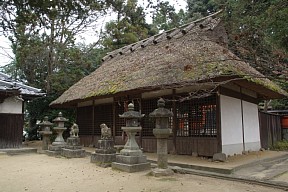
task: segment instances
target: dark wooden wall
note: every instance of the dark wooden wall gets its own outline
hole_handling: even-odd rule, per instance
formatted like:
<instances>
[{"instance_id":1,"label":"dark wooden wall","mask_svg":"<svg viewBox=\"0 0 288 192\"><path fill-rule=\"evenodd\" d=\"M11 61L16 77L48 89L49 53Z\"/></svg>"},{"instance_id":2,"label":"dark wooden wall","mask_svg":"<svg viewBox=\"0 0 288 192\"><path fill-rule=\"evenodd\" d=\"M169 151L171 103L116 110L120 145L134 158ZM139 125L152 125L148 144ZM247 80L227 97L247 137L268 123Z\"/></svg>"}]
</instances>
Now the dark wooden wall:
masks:
<instances>
[{"instance_id":1,"label":"dark wooden wall","mask_svg":"<svg viewBox=\"0 0 288 192\"><path fill-rule=\"evenodd\" d=\"M276 143L276 142L281 140L281 116L279 115L269 113L259 112L259 119L260 133L261 147L266 149L269 148Z\"/></svg>"},{"instance_id":2,"label":"dark wooden wall","mask_svg":"<svg viewBox=\"0 0 288 192\"><path fill-rule=\"evenodd\" d=\"M172 100L171 95L165 97L166 101L165 107L174 112L174 116L169 119L169 128L172 128L174 135L169 138L168 145L168 151L183 154L190 155L194 152L201 156L213 156L214 153L221 152L221 145L219 148L220 139L218 126L220 126L216 117L219 119L219 113L217 113L216 94L209 97L191 100L183 102ZM149 114L155 109L157 108L157 98L145 99L137 98L139 99L126 100L120 97L119 101L113 103L91 106L81 107L77 108L77 122L79 126L79 135L81 138L81 143L87 146L92 145L96 146L101 133L99 125L102 123L106 123L112 130L113 137L116 145L121 145L125 144L125 140L123 140L121 127L126 125L124 119L119 118L119 114L125 112L129 102L133 101L136 111L140 110L145 116L141 121L142 130L139 134L138 141L139 146L141 146L145 152L157 152L156 139L153 134L153 131L155 122L149 118Z\"/></svg>"},{"instance_id":3,"label":"dark wooden wall","mask_svg":"<svg viewBox=\"0 0 288 192\"><path fill-rule=\"evenodd\" d=\"M182 155L191 155L193 152L198 154L200 156L214 156L212 155L218 152L217 143L217 138L209 138L211 137L206 138L202 137L203 138L195 137L177 137L176 140L176 150L177 154ZM157 141L155 137L152 137L148 138L144 137L143 139L142 137L142 146L141 146L145 152L156 152L157 148ZM173 140L171 136L168 140L168 152L170 153L174 152L174 149Z\"/></svg>"},{"instance_id":4,"label":"dark wooden wall","mask_svg":"<svg viewBox=\"0 0 288 192\"><path fill-rule=\"evenodd\" d=\"M16 148L21 147L22 143L23 130L24 122L24 115L22 114L9 114L1 113L0 116L0 148Z\"/></svg>"}]
</instances>

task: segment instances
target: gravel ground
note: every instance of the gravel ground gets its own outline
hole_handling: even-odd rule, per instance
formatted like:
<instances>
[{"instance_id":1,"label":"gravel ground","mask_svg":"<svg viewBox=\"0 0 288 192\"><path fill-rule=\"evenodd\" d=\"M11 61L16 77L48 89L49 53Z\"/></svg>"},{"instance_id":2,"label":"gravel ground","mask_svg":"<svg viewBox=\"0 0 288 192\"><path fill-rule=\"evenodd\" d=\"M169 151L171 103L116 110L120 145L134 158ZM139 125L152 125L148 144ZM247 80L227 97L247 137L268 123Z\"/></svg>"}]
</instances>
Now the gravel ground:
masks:
<instances>
[{"instance_id":1,"label":"gravel ground","mask_svg":"<svg viewBox=\"0 0 288 192\"><path fill-rule=\"evenodd\" d=\"M73 192L140 192L180 192L184 191L203 192L211 191L216 192L259 192L257 191L266 192L277 192L282 190L248 184L191 175L175 174L173 176L157 178L148 175L149 171L130 173L121 172L110 168L102 168L90 163L89 157L75 159L71 159L50 157L44 154L25 154L12 156L4 155L0 155L0 192L19 192L23 191L36 192L62 192L66 191Z\"/></svg>"}]
</instances>

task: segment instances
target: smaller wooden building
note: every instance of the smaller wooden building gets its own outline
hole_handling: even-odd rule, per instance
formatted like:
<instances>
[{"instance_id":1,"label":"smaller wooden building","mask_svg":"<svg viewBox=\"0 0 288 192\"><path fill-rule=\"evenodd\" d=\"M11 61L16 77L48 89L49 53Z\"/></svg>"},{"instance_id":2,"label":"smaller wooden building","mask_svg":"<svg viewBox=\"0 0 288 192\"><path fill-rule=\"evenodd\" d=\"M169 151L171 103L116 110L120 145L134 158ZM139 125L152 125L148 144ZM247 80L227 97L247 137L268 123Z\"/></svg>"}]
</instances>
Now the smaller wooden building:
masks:
<instances>
[{"instance_id":1,"label":"smaller wooden building","mask_svg":"<svg viewBox=\"0 0 288 192\"><path fill-rule=\"evenodd\" d=\"M25 85L20 82L12 80L9 76L1 72L0 73L0 148L19 148L22 144L22 140L24 124L24 102L33 98L45 95L45 93L42 93L40 89L37 89L33 87Z\"/></svg>"},{"instance_id":2,"label":"smaller wooden building","mask_svg":"<svg viewBox=\"0 0 288 192\"><path fill-rule=\"evenodd\" d=\"M71 87L50 105L54 107L73 107L77 109L77 122L79 126L81 140L85 145L96 144L100 136L100 124L105 123L112 128L116 144L123 144L125 139L121 127L125 122L117 116L127 110L128 102L133 102L137 109L146 115L141 122L142 131L138 136L139 145L147 152L156 152L156 139L153 135L154 122L148 116L157 106L157 101L161 96L166 102L166 107L172 111L174 115L170 120L170 126L173 130L168 146L170 152L175 152L179 154L190 154L194 152L204 156L211 156L215 153L222 152L228 154L241 153L248 150L259 150L261 146L260 141L258 114L258 102L263 99L280 98L288 94L249 65L241 60L229 50L227 45L228 41L226 33L220 19L210 16L127 46L109 53L103 59L103 64L91 74L85 77Z\"/></svg>"}]
</instances>

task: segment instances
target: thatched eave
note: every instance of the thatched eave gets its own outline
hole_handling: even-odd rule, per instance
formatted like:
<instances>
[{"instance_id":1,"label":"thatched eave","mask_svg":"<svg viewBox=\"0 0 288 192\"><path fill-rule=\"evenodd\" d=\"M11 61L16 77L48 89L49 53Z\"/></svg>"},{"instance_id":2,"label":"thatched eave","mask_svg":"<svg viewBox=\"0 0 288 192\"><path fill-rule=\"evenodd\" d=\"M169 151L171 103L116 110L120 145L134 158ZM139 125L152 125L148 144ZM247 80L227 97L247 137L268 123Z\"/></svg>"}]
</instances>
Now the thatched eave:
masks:
<instances>
[{"instance_id":1,"label":"thatched eave","mask_svg":"<svg viewBox=\"0 0 288 192\"><path fill-rule=\"evenodd\" d=\"M114 97L122 94L126 95L135 92L141 93L157 89L171 89L181 86L191 85L191 83L214 82L215 79L223 79L227 78L236 82L240 85L247 88L254 87L250 90L256 91L260 98L281 98L288 94L281 89L248 64L242 61L227 48L227 36L223 25L218 18L214 18L215 15L191 23L183 26L146 39L116 50L107 54L103 59L103 64L91 74L85 77L71 87L58 98L50 104L53 106L75 106L75 103L100 98Z\"/></svg>"}]
</instances>

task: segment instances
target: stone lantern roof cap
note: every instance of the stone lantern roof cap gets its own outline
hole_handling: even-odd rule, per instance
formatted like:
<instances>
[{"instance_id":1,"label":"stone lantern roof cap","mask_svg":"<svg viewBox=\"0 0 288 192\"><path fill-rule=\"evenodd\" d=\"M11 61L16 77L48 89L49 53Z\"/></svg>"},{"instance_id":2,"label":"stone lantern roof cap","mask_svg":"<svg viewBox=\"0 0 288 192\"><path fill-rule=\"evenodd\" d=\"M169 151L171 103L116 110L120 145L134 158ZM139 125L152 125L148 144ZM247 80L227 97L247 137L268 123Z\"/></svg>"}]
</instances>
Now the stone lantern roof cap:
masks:
<instances>
[{"instance_id":1,"label":"stone lantern roof cap","mask_svg":"<svg viewBox=\"0 0 288 192\"><path fill-rule=\"evenodd\" d=\"M48 116L45 116L43 121L40 123L38 124L41 126L51 126L54 124L52 123L48 120Z\"/></svg>"},{"instance_id":2,"label":"stone lantern roof cap","mask_svg":"<svg viewBox=\"0 0 288 192\"><path fill-rule=\"evenodd\" d=\"M138 119L139 119L145 116L145 114L141 114L140 112L136 111L134 111L134 104L132 103L131 102L128 106L128 111L125 112L121 115L119 115L120 118L133 119L137 118Z\"/></svg>"},{"instance_id":3,"label":"stone lantern roof cap","mask_svg":"<svg viewBox=\"0 0 288 192\"><path fill-rule=\"evenodd\" d=\"M172 117L173 115L173 113L169 110L165 108L163 107L165 107L165 103L164 99L160 98L157 102L157 104L158 108L154 110L154 111L149 114L149 117L155 118L160 117Z\"/></svg>"},{"instance_id":4,"label":"stone lantern roof cap","mask_svg":"<svg viewBox=\"0 0 288 192\"><path fill-rule=\"evenodd\" d=\"M53 122L66 122L69 120L67 119L64 117L63 118L62 112L59 112L58 117L57 116L54 120L53 118Z\"/></svg>"}]
</instances>

